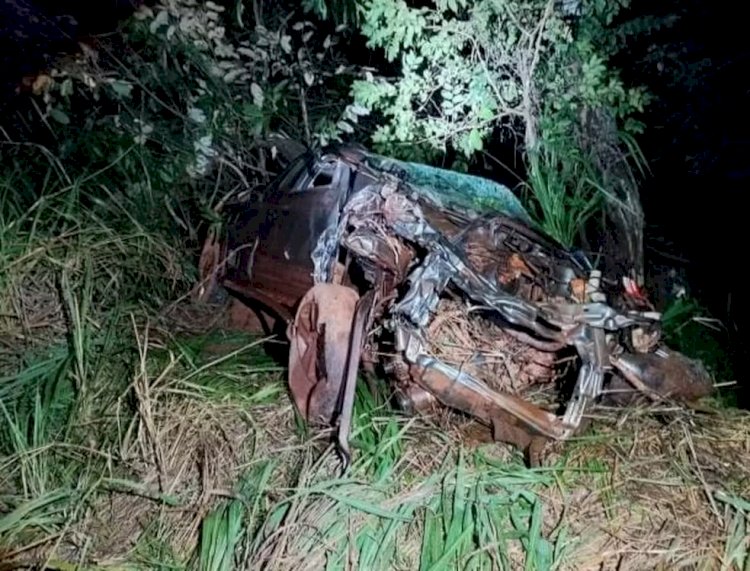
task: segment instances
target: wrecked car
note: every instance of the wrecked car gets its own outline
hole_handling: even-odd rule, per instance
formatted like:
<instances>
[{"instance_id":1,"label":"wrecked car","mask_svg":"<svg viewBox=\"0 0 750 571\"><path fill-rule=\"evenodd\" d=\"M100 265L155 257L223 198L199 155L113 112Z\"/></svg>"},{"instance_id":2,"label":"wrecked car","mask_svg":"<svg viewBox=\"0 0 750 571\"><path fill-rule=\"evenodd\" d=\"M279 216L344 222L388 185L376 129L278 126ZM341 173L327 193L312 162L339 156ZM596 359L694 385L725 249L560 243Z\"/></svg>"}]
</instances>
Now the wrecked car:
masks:
<instances>
[{"instance_id":1,"label":"wrecked car","mask_svg":"<svg viewBox=\"0 0 750 571\"><path fill-rule=\"evenodd\" d=\"M584 254L567 250L543 233L509 188L482 178L380 156L358 146L343 145L317 153L307 152L295 158L265 191L263 200L239 200L222 208L222 225L207 238L200 261L201 281L195 295L204 300L220 287L249 306L259 306L283 322L289 342L288 383L296 407L308 422L333 427L345 465L350 459L349 440L356 379L361 368L388 379L396 402L404 409L418 414L444 405L469 415L488 427L494 439L521 447L534 464L544 443L565 440L578 431L588 408L607 394L624 403L623 393L644 394L651 398L696 399L711 392L712 380L701 364L667 348L661 338L660 317L641 290L629 277L602 275ZM557 402L540 404L528 395L538 386L553 387Z\"/></svg>"}]
</instances>

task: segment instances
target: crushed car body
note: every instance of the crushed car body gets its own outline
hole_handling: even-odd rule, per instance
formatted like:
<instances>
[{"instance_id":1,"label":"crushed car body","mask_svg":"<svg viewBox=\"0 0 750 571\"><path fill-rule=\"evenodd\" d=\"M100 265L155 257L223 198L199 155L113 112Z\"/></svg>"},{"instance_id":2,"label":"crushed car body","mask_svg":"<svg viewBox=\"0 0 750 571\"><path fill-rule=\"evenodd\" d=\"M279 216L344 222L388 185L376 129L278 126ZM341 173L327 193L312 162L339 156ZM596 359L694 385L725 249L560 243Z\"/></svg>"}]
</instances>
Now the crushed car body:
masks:
<instances>
[{"instance_id":1,"label":"crushed car body","mask_svg":"<svg viewBox=\"0 0 750 571\"><path fill-rule=\"evenodd\" d=\"M444 406L464 412L489 427L496 440L513 443L529 453L532 464L545 441L568 439L581 425L585 412L607 392L629 391L655 399L692 400L711 393L713 382L702 365L667 348L660 337L660 317L638 287L625 276L603 276L583 254L565 249L538 229L514 194L502 185L477 177L378 156L358 146L344 145L318 153L309 152L297 157L269 187L262 202L239 201L224 208L222 228L208 238L201 260L201 284L197 296L205 298L219 285L248 304L259 304L286 323L289 342L289 386L298 411L310 422L334 426L345 464L349 459L349 435L357 374L361 367L381 374L390 381L397 403L414 413ZM538 385L561 387L562 407L541 406L524 395Z\"/></svg>"}]
</instances>

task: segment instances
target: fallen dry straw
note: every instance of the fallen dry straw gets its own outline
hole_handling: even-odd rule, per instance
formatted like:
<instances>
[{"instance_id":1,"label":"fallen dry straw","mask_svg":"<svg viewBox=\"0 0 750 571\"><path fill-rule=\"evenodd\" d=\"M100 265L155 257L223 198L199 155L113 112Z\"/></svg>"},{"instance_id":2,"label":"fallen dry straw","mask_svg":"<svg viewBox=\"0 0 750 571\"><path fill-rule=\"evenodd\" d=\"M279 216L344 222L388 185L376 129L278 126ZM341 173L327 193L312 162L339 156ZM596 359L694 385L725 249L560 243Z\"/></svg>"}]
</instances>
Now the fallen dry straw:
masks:
<instances>
[{"instance_id":1,"label":"fallen dry straw","mask_svg":"<svg viewBox=\"0 0 750 571\"><path fill-rule=\"evenodd\" d=\"M750 537L732 537L737 518L749 517L722 500L728 497L750 498L750 413L733 410L719 410L708 414L661 407L627 411L598 411L614 422L597 422L589 433L562 447L558 456L569 469L588 471L574 487L561 483L548 497L549 521L565 521L580 542L569 565L576 569L732 569L726 549L732 542L744 544L745 554L750 550Z\"/></svg>"},{"instance_id":2,"label":"fallen dry straw","mask_svg":"<svg viewBox=\"0 0 750 571\"><path fill-rule=\"evenodd\" d=\"M480 308L469 306L462 301L442 299L439 304L435 319L430 323L427 336L430 350L436 357L453 366L484 380L496 390L514 393L519 393L536 384L553 381L556 375L555 365L556 353L540 351L516 339L503 330L502 326L483 316Z\"/></svg>"}]
</instances>

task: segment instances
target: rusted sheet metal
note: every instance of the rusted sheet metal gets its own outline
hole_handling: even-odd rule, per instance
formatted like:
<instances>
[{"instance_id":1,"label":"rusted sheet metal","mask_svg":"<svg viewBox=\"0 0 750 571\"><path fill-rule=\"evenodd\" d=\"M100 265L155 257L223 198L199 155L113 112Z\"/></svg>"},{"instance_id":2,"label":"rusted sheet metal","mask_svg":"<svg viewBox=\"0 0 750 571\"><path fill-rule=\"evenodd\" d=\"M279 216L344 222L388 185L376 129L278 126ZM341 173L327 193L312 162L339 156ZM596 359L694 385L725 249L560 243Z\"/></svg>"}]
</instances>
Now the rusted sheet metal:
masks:
<instances>
[{"instance_id":1,"label":"rusted sheet metal","mask_svg":"<svg viewBox=\"0 0 750 571\"><path fill-rule=\"evenodd\" d=\"M223 247L215 227L213 227L208 232L202 249L198 265L199 281L193 289L191 293L192 298L197 301L207 301L211 299L217 289L218 283L217 277L219 274L220 266L224 262Z\"/></svg>"},{"instance_id":2,"label":"rusted sheet metal","mask_svg":"<svg viewBox=\"0 0 750 571\"><path fill-rule=\"evenodd\" d=\"M350 336L347 340L347 358L346 365L342 373L343 385L342 389L341 408L339 414L337 440L339 448L343 458L343 467L345 471L350 462L351 456L349 448L349 440L352 418L357 377L363 346L373 309L376 302L376 290L370 290L361 298L356 303Z\"/></svg>"},{"instance_id":3,"label":"rusted sheet metal","mask_svg":"<svg viewBox=\"0 0 750 571\"><path fill-rule=\"evenodd\" d=\"M470 388L436 368L412 366L412 376L432 394L436 396L445 405L462 411L476 418L492 429L492 434L495 441L511 444L526 452L529 464L533 467L539 465L541 452L545 443L552 439L560 439L565 437L567 431L559 423L555 416L511 395L497 395L501 404L481 397ZM520 415L533 420L527 424L521 421L518 414L519 409L525 411ZM543 427L541 431L535 427ZM515 413L509 412L515 408Z\"/></svg>"},{"instance_id":4,"label":"rusted sheet metal","mask_svg":"<svg viewBox=\"0 0 750 571\"><path fill-rule=\"evenodd\" d=\"M359 296L353 289L338 285L322 283L315 286L302 298L294 320L287 331L290 342L289 367L289 385L296 405L302 415L310 421L318 423L330 423L333 419L339 400L346 368L354 315Z\"/></svg>"},{"instance_id":5,"label":"rusted sheet metal","mask_svg":"<svg viewBox=\"0 0 750 571\"><path fill-rule=\"evenodd\" d=\"M355 377L362 360L374 371L376 357L390 374L398 399L412 410L430 410L436 402L464 411L491 426L497 439L513 442L537 455L540 441L567 439L581 424L585 411L622 378L643 393L690 400L711 392L711 377L701 365L665 347L660 334L660 317L626 276L602 276L583 255L563 249L513 210L480 215L456 204L454 184L475 185L477 180L414 166L399 168L359 148L301 156L271 186L266 203L236 206L223 244L208 242L201 263L201 275L216 267L218 283L239 295L260 301L290 323L289 381L296 407L310 421L328 423L338 420L338 442L346 463ZM543 409L523 397L523 389L537 383L553 383L562 372L557 360L570 363L572 394L561 417ZM439 326L446 307L458 308L460 323ZM502 353L512 350L504 373L493 365ZM435 188L417 188L408 181L435 181ZM500 202L516 205L507 191ZM509 366L520 363L522 372Z\"/></svg>"},{"instance_id":6,"label":"rusted sheet metal","mask_svg":"<svg viewBox=\"0 0 750 571\"><path fill-rule=\"evenodd\" d=\"M273 311L278 316L285 321L290 321L293 316L289 306L278 301L278 299L271 296L262 291L255 289L249 281L231 280L223 280L223 286L241 298L243 297L258 301Z\"/></svg>"},{"instance_id":7,"label":"rusted sheet metal","mask_svg":"<svg viewBox=\"0 0 750 571\"><path fill-rule=\"evenodd\" d=\"M557 440L565 438L570 432L570 427L566 427L556 416L520 398L513 395L492 391L482 381L431 358L423 357L412 371L417 381L430 391L445 404L477 417L490 424L495 416L506 414L514 416L535 433Z\"/></svg>"},{"instance_id":8,"label":"rusted sheet metal","mask_svg":"<svg viewBox=\"0 0 750 571\"><path fill-rule=\"evenodd\" d=\"M612 363L625 379L641 392L649 396L660 398L669 398L681 401L693 401L711 394L713 387L708 372L700 362L690 359L674 351L665 348L653 353L636 353L622 354L612 358Z\"/></svg>"}]
</instances>

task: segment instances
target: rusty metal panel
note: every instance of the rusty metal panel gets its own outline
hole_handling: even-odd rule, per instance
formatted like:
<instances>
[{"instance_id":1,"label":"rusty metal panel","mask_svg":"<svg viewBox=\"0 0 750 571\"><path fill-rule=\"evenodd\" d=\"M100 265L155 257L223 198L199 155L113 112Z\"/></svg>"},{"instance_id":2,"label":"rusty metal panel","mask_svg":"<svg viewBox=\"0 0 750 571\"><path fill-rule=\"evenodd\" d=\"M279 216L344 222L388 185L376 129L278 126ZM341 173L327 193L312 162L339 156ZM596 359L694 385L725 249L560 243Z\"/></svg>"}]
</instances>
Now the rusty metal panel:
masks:
<instances>
[{"instance_id":1,"label":"rusty metal panel","mask_svg":"<svg viewBox=\"0 0 750 571\"><path fill-rule=\"evenodd\" d=\"M228 219L227 244L208 244L202 264L214 263L217 251L227 252L222 282L236 293L262 301L290 323L290 384L296 406L308 420L325 423L339 417L339 444L346 458L350 408L353 373L362 353L372 369L376 354L405 407L422 411L439 404L464 411L493 428L495 437L538 452L540 441L566 439L580 427L584 413L614 386L622 382L651 397L693 399L709 394L713 384L704 367L665 347L660 336L660 320L641 291L624 276L601 275L582 255L567 250L532 226L511 193L471 177L416 165L400 165L355 146L301 157L273 184L265 201L234 209ZM574 389L561 416L528 400L528 388L544 384L554 387L566 370ZM473 188L477 196L495 192L505 211L473 212L461 196Z\"/></svg>"}]
</instances>

